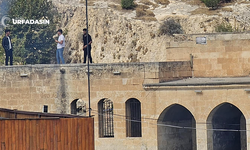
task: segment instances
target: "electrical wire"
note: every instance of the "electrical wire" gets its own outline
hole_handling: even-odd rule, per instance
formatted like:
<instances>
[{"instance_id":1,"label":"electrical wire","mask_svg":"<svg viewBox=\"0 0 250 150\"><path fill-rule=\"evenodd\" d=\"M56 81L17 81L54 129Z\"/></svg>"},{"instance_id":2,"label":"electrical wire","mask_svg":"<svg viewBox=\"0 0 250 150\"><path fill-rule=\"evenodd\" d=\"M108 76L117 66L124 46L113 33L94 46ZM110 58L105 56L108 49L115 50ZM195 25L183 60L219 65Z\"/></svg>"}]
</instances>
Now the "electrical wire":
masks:
<instances>
[{"instance_id":1,"label":"electrical wire","mask_svg":"<svg viewBox=\"0 0 250 150\"><path fill-rule=\"evenodd\" d=\"M154 124L156 123L151 123L147 121L143 120L145 121L131 120L133 119L126 119L126 116L121 115L117 114L113 114L113 116L114 116L121 119L128 121L134 122L147 123L153 125L168 127L173 128L182 129L197 130L201 130L214 131L229 132L249 132L250 130L246 130L230 129L210 129L200 128L192 127L188 127L173 125L158 123ZM95 110L92 110L92 114L93 113L104 116L106 114L102 114ZM157 120L156 118L155 120Z\"/></svg>"},{"instance_id":2,"label":"electrical wire","mask_svg":"<svg viewBox=\"0 0 250 150\"><path fill-rule=\"evenodd\" d=\"M147 120L151 120L158 121L158 119L151 118L143 117L143 119ZM216 125L233 125L238 126L241 124L220 124L216 123ZM122 117L126 118L127 116L116 114L113 113L113 115ZM213 124L211 123L198 122L195 124ZM94 111L99 112L96 110L91 110ZM247 125L247 124L246 123L246 125Z\"/></svg>"}]
</instances>

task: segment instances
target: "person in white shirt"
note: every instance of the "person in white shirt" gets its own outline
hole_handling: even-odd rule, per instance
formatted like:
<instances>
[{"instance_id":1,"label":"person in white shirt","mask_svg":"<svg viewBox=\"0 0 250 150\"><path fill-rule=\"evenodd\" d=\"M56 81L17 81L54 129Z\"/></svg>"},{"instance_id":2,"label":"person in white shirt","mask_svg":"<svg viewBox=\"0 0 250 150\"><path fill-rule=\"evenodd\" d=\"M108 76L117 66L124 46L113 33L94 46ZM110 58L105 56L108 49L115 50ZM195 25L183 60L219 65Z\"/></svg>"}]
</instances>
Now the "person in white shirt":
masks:
<instances>
[{"instance_id":1,"label":"person in white shirt","mask_svg":"<svg viewBox=\"0 0 250 150\"><path fill-rule=\"evenodd\" d=\"M65 61L63 57L63 53L65 45L65 39L62 33L63 33L62 29L60 29L57 31L58 37L59 35L58 40L55 40L55 41L57 44L57 49L56 54L57 64L61 64L60 63L61 60L62 64L65 64Z\"/></svg>"}]
</instances>

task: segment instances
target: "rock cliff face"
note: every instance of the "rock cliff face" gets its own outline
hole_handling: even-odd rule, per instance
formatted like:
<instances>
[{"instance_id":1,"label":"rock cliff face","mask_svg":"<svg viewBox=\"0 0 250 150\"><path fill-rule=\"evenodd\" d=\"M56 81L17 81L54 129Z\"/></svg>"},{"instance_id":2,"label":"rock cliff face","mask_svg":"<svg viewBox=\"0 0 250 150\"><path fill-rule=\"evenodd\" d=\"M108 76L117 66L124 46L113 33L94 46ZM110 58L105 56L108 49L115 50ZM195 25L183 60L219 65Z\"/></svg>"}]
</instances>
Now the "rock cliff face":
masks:
<instances>
[{"instance_id":1,"label":"rock cliff face","mask_svg":"<svg viewBox=\"0 0 250 150\"><path fill-rule=\"evenodd\" d=\"M173 40L173 37L165 36L159 36L158 32L160 24L165 20L169 18L173 18L181 24L185 33L189 34L200 33L210 33L215 32L215 26L223 22L229 22L233 27L239 31L246 31L250 29L250 2L236 2L223 7L217 10L209 10L201 3L195 4L191 2L177 1L172 1L167 5L162 5L153 1L141 0L136 2L144 11L151 12L149 16L143 16L143 17L136 15L136 10L122 10L119 1L96 1L90 0L88 9L89 17L89 32L93 39L92 54L94 63L127 62L132 62L167 61L166 52L169 47L169 41ZM63 0L53 0L54 3L57 8L61 18L61 23L57 26L66 31L66 38L67 42L64 54L68 63L79 63L83 62L82 40L82 29L86 27L85 10L85 6L83 1L71 0L73 1Z\"/></svg>"}]
</instances>

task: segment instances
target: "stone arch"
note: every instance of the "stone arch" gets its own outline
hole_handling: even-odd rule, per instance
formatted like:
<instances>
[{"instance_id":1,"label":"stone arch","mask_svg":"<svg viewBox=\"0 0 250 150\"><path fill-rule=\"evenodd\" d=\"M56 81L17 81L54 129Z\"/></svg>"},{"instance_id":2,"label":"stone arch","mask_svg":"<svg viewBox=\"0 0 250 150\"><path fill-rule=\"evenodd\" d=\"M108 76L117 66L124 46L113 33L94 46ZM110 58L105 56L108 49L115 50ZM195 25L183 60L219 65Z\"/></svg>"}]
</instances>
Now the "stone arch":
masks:
<instances>
[{"instance_id":1,"label":"stone arch","mask_svg":"<svg viewBox=\"0 0 250 150\"><path fill-rule=\"evenodd\" d=\"M189 110L181 105L177 104L173 104L165 109L163 111L160 115L157 122L158 126L157 127L158 150L196 150L196 133L195 126L196 128L196 123L195 119ZM165 126L163 125L168 125L185 127L189 127L189 129L185 128L180 128Z\"/></svg>"},{"instance_id":2,"label":"stone arch","mask_svg":"<svg viewBox=\"0 0 250 150\"><path fill-rule=\"evenodd\" d=\"M86 103L81 99L76 99L72 101L71 104L71 114L82 115L82 116L86 116Z\"/></svg>"},{"instance_id":3,"label":"stone arch","mask_svg":"<svg viewBox=\"0 0 250 150\"><path fill-rule=\"evenodd\" d=\"M131 98L127 100L125 104L126 108L126 136L129 137L140 137L142 136L141 129L141 103L138 99L132 98Z\"/></svg>"},{"instance_id":4,"label":"stone arch","mask_svg":"<svg viewBox=\"0 0 250 150\"><path fill-rule=\"evenodd\" d=\"M246 121L244 116L240 109L233 105L234 104L228 103L226 102L219 105L212 110L209 115L207 119L207 126L208 150L245 150L247 149L246 138L246 131L235 131L238 130L246 130ZM217 129L226 129L224 130L219 130ZM230 130L232 131L227 131Z\"/></svg>"}]
</instances>

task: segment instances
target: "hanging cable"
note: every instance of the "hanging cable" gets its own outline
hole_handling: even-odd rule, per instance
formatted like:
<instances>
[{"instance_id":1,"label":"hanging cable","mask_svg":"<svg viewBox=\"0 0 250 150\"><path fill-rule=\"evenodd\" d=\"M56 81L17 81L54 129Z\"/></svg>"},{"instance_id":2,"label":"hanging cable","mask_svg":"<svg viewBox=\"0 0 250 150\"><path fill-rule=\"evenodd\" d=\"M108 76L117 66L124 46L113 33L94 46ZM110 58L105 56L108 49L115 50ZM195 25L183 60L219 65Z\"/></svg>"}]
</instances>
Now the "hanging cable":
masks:
<instances>
[{"instance_id":1,"label":"hanging cable","mask_svg":"<svg viewBox=\"0 0 250 150\"><path fill-rule=\"evenodd\" d=\"M189 127L185 127L181 126L173 125L158 123L154 124L156 123L151 123L147 121L141 121L129 119L126 119L126 116L122 115L114 114L112 115L114 116L121 119L128 121L137 122L143 123L147 123L153 125L168 127L173 128L182 129L197 130L201 130L214 131L229 132L244 132L248 131L246 132L250 131L250 130L246 130L230 129L209 129L201 128ZM105 115L97 112L99 111L93 110L91 111L94 113L100 115ZM153 119L156 120L158 119Z\"/></svg>"},{"instance_id":2,"label":"hanging cable","mask_svg":"<svg viewBox=\"0 0 250 150\"><path fill-rule=\"evenodd\" d=\"M221 124L216 123L216 125L229 125L238 126L241 124L225 124L221 123ZM143 119L147 120L151 120L158 121L158 119L151 118L143 117ZM126 118L127 116L117 114L113 114L113 115L122 117ZM198 122L195 124L212 124L212 123ZM91 110L94 111L99 112L96 110ZM247 123L246 125L248 125Z\"/></svg>"}]
</instances>

